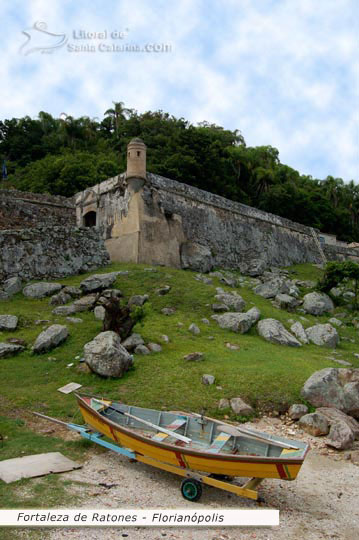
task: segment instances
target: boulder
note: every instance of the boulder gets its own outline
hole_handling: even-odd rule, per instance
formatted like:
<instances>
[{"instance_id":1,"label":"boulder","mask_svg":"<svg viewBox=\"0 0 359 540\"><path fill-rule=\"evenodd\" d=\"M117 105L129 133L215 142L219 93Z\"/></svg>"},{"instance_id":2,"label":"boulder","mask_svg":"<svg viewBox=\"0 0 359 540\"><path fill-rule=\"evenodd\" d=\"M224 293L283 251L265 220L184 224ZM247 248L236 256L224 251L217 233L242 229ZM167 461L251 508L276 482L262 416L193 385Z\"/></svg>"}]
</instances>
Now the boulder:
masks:
<instances>
[{"instance_id":1,"label":"boulder","mask_svg":"<svg viewBox=\"0 0 359 540\"><path fill-rule=\"evenodd\" d=\"M198 326L194 323L191 323L188 329L191 333L195 335L199 335L200 334L200 330Z\"/></svg>"},{"instance_id":2,"label":"boulder","mask_svg":"<svg viewBox=\"0 0 359 540\"><path fill-rule=\"evenodd\" d=\"M224 398L221 398L218 404L218 408L219 410L226 409L230 407L230 403L228 399Z\"/></svg>"},{"instance_id":3,"label":"boulder","mask_svg":"<svg viewBox=\"0 0 359 540\"><path fill-rule=\"evenodd\" d=\"M83 319L74 317L67 316L69 317L66 317L66 320L71 323L76 324L82 323L83 321Z\"/></svg>"},{"instance_id":4,"label":"boulder","mask_svg":"<svg viewBox=\"0 0 359 540\"><path fill-rule=\"evenodd\" d=\"M93 372L104 377L114 377L118 378L123 376L126 371L133 365L133 358L121 344L120 336L112 331L107 331L99 334L90 342L85 345L84 350L84 357L87 364Z\"/></svg>"},{"instance_id":5,"label":"boulder","mask_svg":"<svg viewBox=\"0 0 359 540\"><path fill-rule=\"evenodd\" d=\"M204 374L202 377L202 383L205 385L210 385L214 384L215 380L215 377L212 375L208 374Z\"/></svg>"},{"instance_id":6,"label":"boulder","mask_svg":"<svg viewBox=\"0 0 359 540\"><path fill-rule=\"evenodd\" d=\"M272 318L262 319L264 320L259 321L257 327L259 335L268 341L277 344L298 347L303 345L289 332L285 328L282 323Z\"/></svg>"},{"instance_id":7,"label":"boulder","mask_svg":"<svg viewBox=\"0 0 359 540\"><path fill-rule=\"evenodd\" d=\"M130 336L126 338L122 344L128 351L133 351L136 347L140 345L144 345L144 341L141 335L137 333L134 333L130 335Z\"/></svg>"},{"instance_id":8,"label":"boulder","mask_svg":"<svg viewBox=\"0 0 359 540\"><path fill-rule=\"evenodd\" d=\"M0 331L2 330L11 331L15 330L17 327L18 321L18 317L13 315L0 315Z\"/></svg>"},{"instance_id":9,"label":"boulder","mask_svg":"<svg viewBox=\"0 0 359 540\"><path fill-rule=\"evenodd\" d=\"M335 424L344 422L349 428L353 433L354 440L359 440L359 422L354 419L354 418L335 408L325 407L319 407L316 411L326 417L330 426Z\"/></svg>"},{"instance_id":10,"label":"boulder","mask_svg":"<svg viewBox=\"0 0 359 540\"><path fill-rule=\"evenodd\" d=\"M64 293L69 295L74 298L76 298L81 297L83 293L81 289L79 287L71 286L66 286L63 290Z\"/></svg>"},{"instance_id":11,"label":"boulder","mask_svg":"<svg viewBox=\"0 0 359 540\"><path fill-rule=\"evenodd\" d=\"M22 346L17 344L7 343L2 343L4 342L0 343L0 358L4 358L13 356L24 350L24 346Z\"/></svg>"},{"instance_id":12,"label":"boulder","mask_svg":"<svg viewBox=\"0 0 359 540\"><path fill-rule=\"evenodd\" d=\"M281 293L288 293L290 289L289 285L286 279L280 276L278 276L273 278L269 281L267 281L257 286L253 289L255 293L267 299L272 298L276 296Z\"/></svg>"},{"instance_id":13,"label":"boulder","mask_svg":"<svg viewBox=\"0 0 359 540\"><path fill-rule=\"evenodd\" d=\"M348 423L340 421L333 424L330 429L327 439L326 444L339 450L343 450L351 448L353 444L354 440L354 436L353 432L347 424Z\"/></svg>"},{"instance_id":14,"label":"boulder","mask_svg":"<svg viewBox=\"0 0 359 540\"><path fill-rule=\"evenodd\" d=\"M256 307L254 306L246 312L246 315L249 316L252 321L252 324L256 324L259 321L261 314L260 310Z\"/></svg>"},{"instance_id":15,"label":"boulder","mask_svg":"<svg viewBox=\"0 0 359 540\"><path fill-rule=\"evenodd\" d=\"M123 297L123 292L119 289L106 289L101 292L101 297L104 297L106 300L112 298L119 298Z\"/></svg>"},{"instance_id":16,"label":"boulder","mask_svg":"<svg viewBox=\"0 0 359 540\"><path fill-rule=\"evenodd\" d=\"M258 258L256 259L251 259L250 261L243 263L241 263L240 268L241 273L248 276L255 277L261 275L265 270L268 266L268 264L265 259L262 259Z\"/></svg>"},{"instance_id":17,"label":"boulder","mask_svg":"<svg viewBox=\"0 0 359 540\"><path fill-rule=\"evenodd\" d=\"M184 356L183 359L188 362L193 362L202 361L204 358L204 354L201 352L192 352L194 353L190 353Z\"/></svg>"},{"instance_id":18,"label":"boulder","mask_svg":"<svg viewBox=\"0 0 359 540\"><path fill-rule=\"evenodd\" d=\"M20 278L16 276L8 279L3 282L2 286L2 290L10 296L11 296L21 291L22 287L22 282Z\"/></svg>"},{"instance_id":19,"label":"boulder","mask_svg":"<svg viewBox=\"0 0 359 540\"><path fill-rule=\"evenodd\" d=\"M181 245L180 253L181 263L181 267L185 269L190 269L199 272L203 273L207 273L212 270L214 261L210 250L208 247L194 242L186 242Z\"/></svg>"},{"instance_id":20,"label":"boulder","mask_svg":"<svg viewBox=\"0 0 359 540\"><path fill-rule=\"evenodd\" d=\"M60 291L58 294L51 296L50 301L50 305L55 305L55 306L67 304L72 298L71 296L63 291Z\"/></svg>"},{"instance_id":21,"label":"boulder","mask_svg":"<svg viewBox=\"0 0 359 540\"><path fill-rule=\"evenodd\" d=\"M308 413L308 408L306 405L302 404L293 404L289 409L288 413L289 417L293 420L298 420L302 417Z\"/></svg>"},{"instance_id":22,"label":"boulder","mask_svg":"<svg viewBox=\"0 0 359 540\"><path fill-rule=\"evenodd\" d=\"M170 338L167 335L163 334L162 336L161 334L161 339L164 343L168 343L170 342Z\"/></svg>"},{"instance_id":23,"label":"boulder","mask_svg":"<svg viewBox=\"0 0 359 540\"><path fill-rule=\"evenodd\" d=\"M23 290L23 294L27 297L34 298L42 298L56 294L58 292L62 289L62 285L58 283L40 282L36 283L26 286Z\"/></svg>"},{"instance_id":24,"label":"boulder","mask_svg":"<svg viewBox=\"0 0 359 540\"><path fill-rule=\"evenodd\" d=\"M202 318L201 321L203 324L209 325L210 323L210 321L206 318Z\"/></svg>"},{"instance_id":25,"label":"boulder","mask_svg":"<svg viewBox=\"0 0 359 540\"><path fill-rule=\"evenodd\" d=\"M344 322L340 320L335 317L331 317L333 318L330 318L328 322L333 325L336 326L340 327L343 326Z\"/></svg>"},{"instance_id":26,"label":"boulder","mask_svg":"<svg viewBox=\"0 0 359 540\"><path fill-rule=\"evenodd\" d=\"M116 281L117 277L117 272L109 272L111 273L99 274L95 274L87 278L80 283L80 287L84 293L89 293L99 291L106 289L112 285Z\"/></svg>"},{"instance_id":27,"label":"boulder","mask_svg":"<svg viewBox=\"0 0 359 540\"><path fill-rule=\"evenodd\" d=\"M57 307L53 310L52 311L53 314L58 315L67 316L81 310L76 309L76 307L74 304L70 304L70 305L63 306L59 306Z\"/></svg>"},{"instance_id":28,"label":"boulder","mask_svg":"<svg viewBox=\"0 0 359 540\"><path fill-rule=\"evenodd\" d=\"M36 353L43 353L50 350L54 348L64 341L68 336L68 331L67 327L62 325L54 324L39 334L36 340L32 350Z\"/></svg>"},{"instance_id":29,"label":"boulder","mask_svg":"<svg viewBox=\"0 0 359 540\"><path fill-rule=\"evenodd\" d=\"M94 315L97 320L99 320L103 321L105 317L105 308L102 306L96 306L94 309Z\"/></svg>"},{"instance_id":30,"label":"boulder","mask_svg":"<svg viewBox=\"0 0 359 540\"><path fill-rule=\"evenodd\" d=\"M329 432L329 424L325 416L324 416L319 413L315 412L315 413L306 414L300 418L299 423L300 428L311 435L316 436L327 435Z\"/></svg>"},{"instance_id":31,"label":"boulder","mask_svg":"<svg viewBox=\"0 0 359 540\"><path fill-rule=\"evenodd\" d=\"M73 305L76 312L86 311L91 310L94 306L97 298L97 294L90 294L78 299L74 301Z\"/></svg>"},{"instance_id":32,"label":"boulder","mask_svg":"<svg viewBox=\"0 0 359 540\"><path fill-rule=\"evenodd\" d=\"M158 353L162 351L162 347L161 345L156 343L151 342L147 344L147 347L151 352Z\"/></svg>"},{"instance_id":33,"label":"boulder","mask_svg":"<svg viewBox=\"0 0 359 540\"><path fill-rule=\"evenodd\" d=\"M305 383L301 391L301 395L315 407L326 407L335 408L354 417L359 419L359 369L333 368L325 368L312 374Z\"/></svg>"},{"instance_id":34,"label":"boulder","mask_svg":"<svg viewBox=\"0 0 359 540\"><path fill-rule=\"evenodd\" d=\"M144 345L137 345L134 351L135 354L141 354L145 355L150 354L150 350Z\"/></svg>"},{"instance_id":35,"label":"boulder","mask_svg":"<svg viewBox=\"0 0 359 540\"><path fill-rule=\"evenodd\" d=\"M295 335L298 340L305 344L309 344L309 340L305 330L302 324L298 321L291 325L291 332Z\"/></svg>"},{"instance_id":36,"label":"boulder","mask_svg":"<svg viewBox=\"0 0 359 540\"><path fill-rule=\"evenodd\" d=\"M168 294L171 289L171 287L167 285L167 286L162 287L156 290L156 294L159 296L163 296L167 294Z\"/></svg>"},{"instance_id":37,"label":"boulder","mask_svg":"<svg viewBox=\"0 0 359 540\"><path fill-rule=\"evenodd\" d=\"M306 329L306 333L309 341L315 344L320 346L324 346L330 348L335 348L339 342L339 336L337 331L331 324L325 323L327 324L318 324L313 326Z\"/></svg>"},{"instance_id":38,"label":"boulder","mask_svg":"<svg viewBox=\"0 0 359 540\"><path fill-rule=\"evenodd\" d=\"M0 290L0 301L5 301L10 299L11 297L7 292Z\"/></svg>"},{"instance_id":39,"label":"boulder","mask_svg":"<svg viewBox=\"0 0 359 540\"><path fill-rule=\"evenodd\" d=\"M233 350L240 350L240 346L239 345L233 344L229 342L228 342L225 344L228 349Z\"/></svg>"},{"instance_id":40,"label":"boulder","mask_svg":"<svg viewBox=\"0 0 359 540\"><path fill-rule=\"evenodd\" d=\"M246 303L243 299L239 294L231 293L223 293L221 294L217 294L215 297L219 304L225 304L233 312L239 312L243 311L244 308Z\"/></svg>"},{"instance_id":41,"label":"boulder","mask_svg":"<svg viewBox=\"0 0 359 540\"><path fill-rule=\"evenodd\" d=\"M245 416L249 416L255 413L252 407L244 402L240 397L235 397L230 400L230 404L231 408L236 415Z\"/></svg>"},{"instance_id":42,"label":"boulder","mask_svg":"<svg viewBox=\"0 0 359 540\"><path fill-rule=\"evenodd\" d=\"M134 295L130 298L128 302L128 306L141 306L148 300L149 296L146 294L144 295Z\"/></svg>"},{"instance_id":43,"label":"boulder","mask_svg":"<svg viewBox=\"0 0 359 540\"><path fill-rule=\"evenodd\" d=\"M213 315L212 318L217 321L218 324L221 328L230 330L234 332L238 332L242 334L248 332L251 327L253 323L252 317L246 313L229 312L221 315Z\"/></svg>"},{"instance_id":44,"label":"boulder","mask_svg":"<svg viewBox=\"0 0 359 540\"><path fill-rule=\"evenodd\" d=\"M230 311L228 306L224 304L215 303L211 306L213 311L217 313L226 312Z\"/></svg>"},{"instance_id":45,"label":"boulder","mask_svg":"<svg viewBox=\"0 0 359 540\"><path fill-rule=\"evenodd\" d=\"M161 313L168 316L172 315L176 312L176 308L172 307L166 307L161 309Z\"/></svg>"},{"instance_id":46,"label":"boulder","mask_svg":"<svg viewBox=\"0 0 359 540\"><path fill-rule=\"evenodd\" d=\"M277 295L276 294L275 301L279 308L289 310L294 310L298 305L298 300L294 297L284 293L281 293Z\"/></svg>"},{"instance_id":47,"label":"boulder","mask_svg":"<svg viewBox=\"0 0 359 540\"><path fill-rule=\"evenodd\" d=\"M334 305L331 299L327 294L323 293L316 292L312 292L305 295L303 299L303 308L305 312L314 315L322 315L323 313L332 311L334 309Z\"/></svg>"}]
</instances>

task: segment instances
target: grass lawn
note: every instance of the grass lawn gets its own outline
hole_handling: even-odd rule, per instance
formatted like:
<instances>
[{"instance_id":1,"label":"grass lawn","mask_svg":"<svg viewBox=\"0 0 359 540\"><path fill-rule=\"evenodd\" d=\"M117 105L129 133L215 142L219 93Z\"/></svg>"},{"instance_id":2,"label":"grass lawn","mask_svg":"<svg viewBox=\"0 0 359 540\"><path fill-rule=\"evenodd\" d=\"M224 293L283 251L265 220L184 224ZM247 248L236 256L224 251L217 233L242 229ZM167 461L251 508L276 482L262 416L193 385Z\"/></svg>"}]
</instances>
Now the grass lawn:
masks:
<instances>
[{"instance_id":1,"label":"grass lawn","mask_svg":"<svg viewBox=\"0 0 359 540\"><path fill-rule=\"evenodd\" d=\"M208 415L220 417L226 414L235 419L228 410L217 411L218 399L241 396L259 411L268 408L280 410L292 403L300 401L300 390L304 382L314 371L327 367L342 367L328 358L332 355L330 350L312 345L294 348L271 344L260 338L253 327L248 334L240 335L219 328L210 317L213 313L210 306L214 302L215 288L220 286L229 291L233 290L213 278L213 284L208 285L196 280L193 272L160 267L154 272L145 271L145 265L125 264L112 264L96 273L129 269L129 276L119 276L114 286L122 290L126 298L134 294L149 294L144 320L136 325L134 331L141 333L145 340L161 343L163 352L135 358L134 368L121 379L104 379L95 375L78 372L76 356L82 356L83 346L101 331L102 323L96 320L92 312L74 314L84 320L83 324L72 324L64 317L53 315L48 298L39 300L25 298L20 292L9 301L1 302L0 313L18 315L19 327L15 332L0 332L0 341L15 336L26 340L29 348L14 358L0 359L0 433L6 438L0 448L0 460L27 454L58 450L74 460L89 449L85 442L69 441L36 432L36 428L29 420L29 411L36 411L68 421L80 422L74 396L61 394L56 389L70 382L83 384L82 391L106 396L141 406L196 411L205 408ZM33 488L25 503L30 506L51 506L60 491L66 501L66 487L60 477L47 477L36 481L23 481L7 486L0 482L0 506L13 507L26 501L20 494L20 486L42 486L47 489ZM70 336L63 345L44 355L32 355L30 348L40 331L51 323L35 324L36 319L68 325ZM289 329L288 319L300 320L300 314L288 312L274 308L270 301L254 294L249 285L237 289L247 303L246 310L255 305L262 311L262 318L271 317L278 319ZM356 342L342 341L337 350L343 353L341 357L359 368L359 360L352 355L358 351L357 332L351 325L339 330L339 334ZM292 276L301 279L317 279L322 271L311 264L291 266ZM203 362L185 363L182 356L198 350L206 355ZM57 280L66 285L79 285L86 275ZM216 384L205 387L201 382L202 373L215 375ZM304 326L327 321L330 316L316 317L308 316ZM171 291L165 296L155 295L155 289L170 284ZM196 337L187 330L192 321L199 326L201 333ZM163 307L176 307L176 314L164 316L160 311ZM229 350L225 342L239 345L241 350ZM170 343L164 344L161 338L162 333L170 337ZM205 317L211 321L208 326L200 321ZM53 500L47 492L57 494Z\"/></svg>"}]
</instances>

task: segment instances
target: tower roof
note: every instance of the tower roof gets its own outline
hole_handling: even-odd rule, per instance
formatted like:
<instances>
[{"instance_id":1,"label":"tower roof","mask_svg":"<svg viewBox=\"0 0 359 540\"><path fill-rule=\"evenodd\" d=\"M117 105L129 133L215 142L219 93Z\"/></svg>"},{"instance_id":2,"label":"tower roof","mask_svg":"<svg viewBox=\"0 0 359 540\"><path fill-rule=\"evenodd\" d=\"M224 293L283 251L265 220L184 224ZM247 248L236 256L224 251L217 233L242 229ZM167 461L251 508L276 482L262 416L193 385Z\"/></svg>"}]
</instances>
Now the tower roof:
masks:
<instances>
[{"instance_id":1,"label":"tower roof","mask_svg":"<svg viewBox=\"0 0 359 540\"><path fill-rule=\"evenodd\" d=\"M136 143L140 143L144 145L145 145L144 141L140 138L138 137L134 137L136 138L131 139L129 143L129 144Z\"/></svg>"}]
</instances>

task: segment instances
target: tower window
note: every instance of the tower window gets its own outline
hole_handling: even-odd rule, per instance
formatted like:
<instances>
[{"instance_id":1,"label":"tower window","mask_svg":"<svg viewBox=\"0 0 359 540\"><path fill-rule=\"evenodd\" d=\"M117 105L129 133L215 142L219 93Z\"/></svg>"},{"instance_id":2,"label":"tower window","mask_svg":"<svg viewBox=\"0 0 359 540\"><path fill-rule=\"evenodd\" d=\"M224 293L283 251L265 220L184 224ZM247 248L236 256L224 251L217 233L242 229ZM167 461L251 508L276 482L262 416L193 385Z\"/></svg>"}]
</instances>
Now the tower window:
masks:
<instances>
[{"instance_id":1,"label":"tower window","mask_svg":"<svg viewBox=\"0 0 359 540\"><path fill-rule=\"evenodd\" d=\"M130 152L128 152L128 157L130 157Z\"/></svg>"},{"instance_id":2,"label":"tower window","mask_svg":"<svg viewBox=\"0 0 359 540\"><path fill-rule=\"evenodd\" d=\"M137 155L139 158L140 154L140 151L137 151Z\"/></svg>"}]
</instances>

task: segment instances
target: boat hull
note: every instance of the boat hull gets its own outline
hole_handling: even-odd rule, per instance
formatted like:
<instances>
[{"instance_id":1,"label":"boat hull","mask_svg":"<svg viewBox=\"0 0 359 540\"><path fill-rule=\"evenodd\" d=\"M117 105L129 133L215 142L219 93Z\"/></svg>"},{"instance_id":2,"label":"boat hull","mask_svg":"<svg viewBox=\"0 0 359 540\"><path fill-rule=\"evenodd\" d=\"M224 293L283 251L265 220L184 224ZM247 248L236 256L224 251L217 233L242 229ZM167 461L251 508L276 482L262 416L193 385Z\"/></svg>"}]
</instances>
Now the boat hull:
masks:
<instances>
[{"instance_id":1,"label":"boat hull","mask_svg":"<svg viewBox=\"0 0 359 540\"><path fill-rule=\"evenodd\" d=\"M241 456L218 454L209 455L205 453L197 452L162 444L157 444L152 441L148 441L143 437L136 435L103 417L87 405L83 400L79 399L79 407L84 420L92 428L109 438L122 447L127 448L140 455L150 457L162 462L188 469L222 475L238 477L273 478L289 480L294 480L297 476L304 460L304 456L299 461L289 457L268 458L256 456Z\"/></svg>"}]
</instances>

